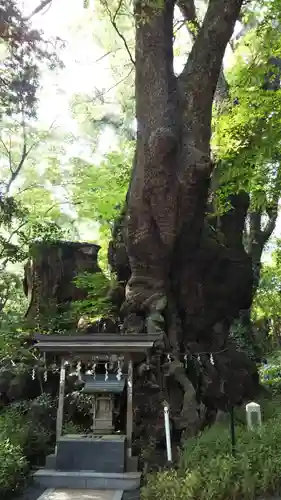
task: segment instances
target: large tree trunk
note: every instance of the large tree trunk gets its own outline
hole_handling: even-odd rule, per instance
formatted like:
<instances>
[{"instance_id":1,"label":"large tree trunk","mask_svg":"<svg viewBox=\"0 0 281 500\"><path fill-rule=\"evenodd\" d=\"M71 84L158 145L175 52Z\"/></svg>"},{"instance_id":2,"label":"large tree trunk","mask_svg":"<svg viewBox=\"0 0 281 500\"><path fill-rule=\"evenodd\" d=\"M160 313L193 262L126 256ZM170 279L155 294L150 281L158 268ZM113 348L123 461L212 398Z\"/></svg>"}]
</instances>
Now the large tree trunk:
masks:
<instances>
[{"instance_id":1,"label":"large tree trunk","mask_svg":"<svg viewBox=\"0 0 281 500\"><path fill-rule=\"evenodd\" d=\"M212 105L224 53L240 11L242 0L210 0L206 15L182 74L176 79L173 70L173 24L174 0L164 0L163 6L159 7L138 1L136 5L136 88L137 142L135 160L124 219L115 228L114 239L110 246L109 260L120 280L118 298L126 281L126 296L121 312L124 322L124 333L161 331L163 335L162 361L166 361L165 353L173 363L164 363L167 377L165 395L170 401L174 424L194 434L200 425L198 413L198 399L208 406L226 410L230 405L242 403L244 397L253 397L259 382L255 366L228 341L229 326L240 310L249 308L252 300L252 275L251 260L245 252L242 243L243 228L248 206L248 199L238 204L228 216L228 224L222 224L219 231L210 226L212 219L205 218L212 167L210 156L210 142ZM230 221L233 225L234 233L228 230ZM184 355L187 362L187 370L182 363ZM188 6L191 1L187 0L180 7Z\"/></svg>"},{"instance_id":2,"label":"large tree trunk","mask_svg":"<svg viewBox=\"0 0 281 500\"><path fill-rule=\"evenodd\" d=\"M41 242L33 244L30 250L31 257L25 267L24 288L25 292L29 299L29 305L26 315L26 319L40 328L51 330L56 328L63 329L71 328L76 326L78 318L73 315L66 316L70 311L70 307L72 303L78 300L84 300L87 296L87 291L77 287L74 280L79 274L85 272L94 273L101 272L97 262L97 258L100 247L97 244L60 241L56 242Z\"/></svg>"}]
</instances>

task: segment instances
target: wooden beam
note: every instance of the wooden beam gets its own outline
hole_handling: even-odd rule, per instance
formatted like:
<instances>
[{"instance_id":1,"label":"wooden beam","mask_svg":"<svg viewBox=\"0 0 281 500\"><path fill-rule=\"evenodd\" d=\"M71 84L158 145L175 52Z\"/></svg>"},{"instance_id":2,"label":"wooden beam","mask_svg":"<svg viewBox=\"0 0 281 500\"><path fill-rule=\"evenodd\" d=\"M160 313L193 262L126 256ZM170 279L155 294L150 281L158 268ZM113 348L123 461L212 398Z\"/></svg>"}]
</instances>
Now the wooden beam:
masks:
<instances>
[{"instance_id":1,"label":"wooden beam","mask_svg":"<svg viewBox=\"0 0 281 500\"><path fill-rule=\"evenodd\" d=\"M58 407L57 411L56 432L56 441L57 443L62 434L63 422L64 399L65 391L65 376L66 374L65 361L63 358L61 361L60 379L59 390Z\"/></svg>"},{"instance_id":2,"label":"wooden beam","mask_svg":"<svg viewBox=\"0 0 281 500\"><path fill-rule=\"evenodd\" d=\"M130 358L128 366L127 387L127 423L126 427L127 441L127 457L129 460L132 456L132 445L133 423L133 362Z\"/></svg>"}]
</instances>

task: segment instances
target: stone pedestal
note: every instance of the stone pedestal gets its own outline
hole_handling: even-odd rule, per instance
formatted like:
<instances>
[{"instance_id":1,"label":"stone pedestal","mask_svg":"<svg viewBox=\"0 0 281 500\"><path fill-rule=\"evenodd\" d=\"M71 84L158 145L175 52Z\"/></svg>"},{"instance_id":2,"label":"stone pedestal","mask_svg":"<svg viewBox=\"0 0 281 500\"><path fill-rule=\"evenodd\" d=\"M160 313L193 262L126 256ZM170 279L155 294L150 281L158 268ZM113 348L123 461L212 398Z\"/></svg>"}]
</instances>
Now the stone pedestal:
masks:
<instances>
[{"instance_id":1,"label":"stone pedestal","mask_svg":"<svg viewBox=\"0 0 281 500\"><path fill-rule=\"evenodd\" d=\"M65 435L59 439L57 444L56 465L56 469L60 471L90 471L110 473L123 473L125 470L125 445L126 437L121 435L88 436L72 435Z\"/></svg>"}]
</instances>

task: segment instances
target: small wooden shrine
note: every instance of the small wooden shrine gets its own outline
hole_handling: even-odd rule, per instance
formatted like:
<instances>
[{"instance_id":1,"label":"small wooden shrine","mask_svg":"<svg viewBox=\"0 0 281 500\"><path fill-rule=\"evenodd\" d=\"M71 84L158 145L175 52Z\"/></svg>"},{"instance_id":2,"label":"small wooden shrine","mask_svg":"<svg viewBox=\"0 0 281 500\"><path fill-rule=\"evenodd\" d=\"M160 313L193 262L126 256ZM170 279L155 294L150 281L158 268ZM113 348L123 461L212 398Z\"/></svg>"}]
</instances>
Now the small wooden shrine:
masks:
<instances>
[{"instance_id":1,"label":"small wooden shrine","mask_svg":"<svg viewBox=\"0 0 281 500\"><path fill-rule=\"evenodd\" d=\"M58 443L62 446L63 438L62 434L66 373L69 368L74 366L81 391L93 397L92 411L93 425L90 433L86 436L75 436L72 441L73 454L69 449L68 453L78 456L84 454L84 448L78 449L83 439L87 441L88 451L88 457L98 457L100 452L97 448L92 447L90 452L89 444L90 434L97 447L97 441L101 438L109 444L122 437L115 432L113 415L115 397L126 391L127 408L126 419L126 428L124 437L125 450L124 471L134 469L132 454L133 410L133 364L139 362L150 356L151 351L160 334L147 335L138 335L100 334L67 336L39 334L35 336L36 343L35 347L45 356L49 353L54 355L60 359L60 380L56 430L57 453L58 455ZM86 466L79 464L80 470ZM111 451L106 451L107 455L111 455Z\"/></svg>"}]
</instances>

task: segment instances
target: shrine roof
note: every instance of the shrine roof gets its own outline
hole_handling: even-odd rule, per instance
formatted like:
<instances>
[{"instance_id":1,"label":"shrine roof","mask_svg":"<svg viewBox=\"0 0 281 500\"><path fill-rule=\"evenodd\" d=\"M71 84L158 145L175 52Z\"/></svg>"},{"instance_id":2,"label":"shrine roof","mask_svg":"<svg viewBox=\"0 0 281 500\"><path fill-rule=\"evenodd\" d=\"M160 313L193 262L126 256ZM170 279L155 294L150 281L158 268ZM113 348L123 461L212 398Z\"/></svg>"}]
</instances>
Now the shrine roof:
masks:
<instances>
[{"instance_id":1,"label":"shrine roof","mask_svg":"<svg viewBox=\"0 0 281 500\"><path fill-rule=\"evenodd\" d=\"M62 335L55 335L37 334L34 336L36 343L34 347L38 348L42 352L50 352L58 354L108 354L112 353L116 354L135 353L145 353L153 347L155 342L160 339L161 335L159 334L144 334L124 335L107 333L105 334L75 335L68 336Z\"/></svg>"},{"instance_id":2,"label":"shrine roof","mask_svg":"<svg viewBox=\"0 0 281 500\"><path fill-rule=\"evenodd\" d=\"M88 394L95 393L120 393L124 390L125 384L125 375L119 380L117 379L115 374L111 374L109 373L106 380L104 375L96 374L94 379L92 375L84 375L83 380L85 381L85 385L83 389L82 388L82 393Z\"/></svg>"}]
</instances>

